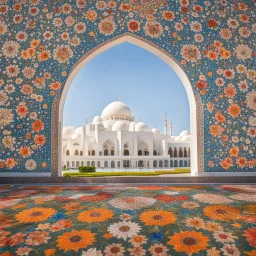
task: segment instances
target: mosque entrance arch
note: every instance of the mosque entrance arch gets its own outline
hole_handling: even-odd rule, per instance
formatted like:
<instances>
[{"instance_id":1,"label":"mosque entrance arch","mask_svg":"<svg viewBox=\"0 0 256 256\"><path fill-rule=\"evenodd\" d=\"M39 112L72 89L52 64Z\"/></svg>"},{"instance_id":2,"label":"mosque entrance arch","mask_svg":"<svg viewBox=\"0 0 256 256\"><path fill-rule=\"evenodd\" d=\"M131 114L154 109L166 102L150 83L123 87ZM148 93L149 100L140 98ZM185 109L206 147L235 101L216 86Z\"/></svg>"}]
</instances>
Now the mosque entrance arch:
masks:
<instances>
[{"instance_id":1,"label":"mosque entrance arch","mask_svg":"<svg viewBox=\"0 0 256 256\"><path fill-rule=\"evenodd\" d=\"M201 98L199 94L194 94L192 86L188 77L184 70L172 56L162 48L142 37L128 33L126 33L106 41L96 47L87 53L83 55L77 63L75 63L67 79L64 87L61 96L55 98L52 109L52 138L54 138L52 141L52 176L62 176L62 144L62 135L63 113L64 106L67 94L72 82L77 74L85 64L98 55L112 47L122 43L127 42L134 44L154 54L168 64L176 73L182 82L185 88L188 97L190 109L190 122L191 144L190 150L191 154L191 174L194 175L198 172L204 171L204 154L203 111L203 106Z\"/></svg>"}]
</instances>

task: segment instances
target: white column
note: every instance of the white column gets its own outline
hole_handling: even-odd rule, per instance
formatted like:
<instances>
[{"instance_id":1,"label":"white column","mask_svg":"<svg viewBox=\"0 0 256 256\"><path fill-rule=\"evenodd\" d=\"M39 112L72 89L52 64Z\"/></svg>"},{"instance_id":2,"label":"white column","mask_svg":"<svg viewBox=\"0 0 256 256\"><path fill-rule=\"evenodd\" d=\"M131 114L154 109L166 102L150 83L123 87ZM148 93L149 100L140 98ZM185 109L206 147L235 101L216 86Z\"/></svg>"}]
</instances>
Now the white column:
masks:
<instances>
[{"instance_id":1,"label":"white column","mask_svg":"<svg viewBox=\"0 0 256 256\"><path fill-rule=\"evenodd\" d=\"M164 117L164 134L167 134L167 115L165 112Z\"/></svg>"}]
</instances>

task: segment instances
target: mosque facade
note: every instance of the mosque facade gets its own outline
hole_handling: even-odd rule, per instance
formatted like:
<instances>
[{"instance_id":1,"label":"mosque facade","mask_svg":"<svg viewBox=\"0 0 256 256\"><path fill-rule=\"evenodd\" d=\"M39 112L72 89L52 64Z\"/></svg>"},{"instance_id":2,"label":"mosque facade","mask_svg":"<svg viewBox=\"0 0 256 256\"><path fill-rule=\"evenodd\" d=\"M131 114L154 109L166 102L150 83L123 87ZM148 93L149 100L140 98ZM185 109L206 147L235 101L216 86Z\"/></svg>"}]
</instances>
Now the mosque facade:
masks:
<instances>
[{"instance_id":1,"label":"mosque facade","mask_svg":"<svg viewBox=\"0 0 256 256\"><path fill-rule=\"evenodd\" d=\"M164 113L164 134L161 134L159 130L155 128L149 130L148 126L142 122L136 122L129 107L124 103L118 100L106 106L102 112L101 116L95 116L91 124L86 121L85 125L81 127L69 126L64 127L62 133L62 168L76 168L80 166L95 166L99 168L157 168L186 167L190 167L190 135L188 131L184 130L177 136L172 136L172 124L168 127L167 115Z\"/></svg>"}]
</instances>

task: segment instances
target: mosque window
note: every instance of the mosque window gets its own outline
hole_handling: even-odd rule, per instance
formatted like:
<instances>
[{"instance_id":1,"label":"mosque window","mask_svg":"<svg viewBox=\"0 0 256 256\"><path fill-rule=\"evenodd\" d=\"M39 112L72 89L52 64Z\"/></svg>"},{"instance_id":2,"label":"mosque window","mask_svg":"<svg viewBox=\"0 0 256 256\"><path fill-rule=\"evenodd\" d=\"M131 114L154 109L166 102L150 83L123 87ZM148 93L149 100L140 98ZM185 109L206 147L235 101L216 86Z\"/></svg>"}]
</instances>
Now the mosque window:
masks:
<instances>
[{"instance_id":1,"label":"mosque window","mask_svg":"<svg viewBox=\"0 0 256 256\"><path fill-rule=\"evenodd\" d=\"M146 148L144 151L144 155L148 156L149 154L149 152Z\"/></svg>"},{"instance_id":2,"label":"mosque window","mask_svg":"<svg viewBox=\"0 0 256 256\"><path fill-rule=\"evenodd\" d=\"M153 150L153 155L156 156L157 154L156 150Z\"/></svg>"},{"instance_id":3,"label":"mosque window","mask_svg":"<svg viewBox=\"0 0 256 256\"><path fill-rule=\"evenodd\" d=\"M129 150L127 149L124 150L124 155L127 156L129 156Z\"/></svg>"},{"instance_id":4,"label":"mosque window","mask_svg":"<svg viewBox=\"0 0 256 256\"><path fill-rule=\"evenodd\" d=\"M169 157L173 157L173 152L171 146L168 151L168 154L171 156Z\"/></svg>"},{"instance_id":5,"label":"mosque window","mask_svg":"<svg viewBox=\"0 0 256 256\"><path fill-rule=\"evenodd\" d=\"M138 152L138 155L142 156L140 155L142 155L142 151L140 149Z\"/></svg>"},{"instance_id":6,"label":"mosque window","mask_svg":"<svg viewBox=\"0 0 256 256\"><path fill-rule=\"evenodd\" d=\"M184 157L187 157L187 150L185 146L184 151Z\"/></svg>"},{"instance_id":7,"label":"mosque window","mask_svg":"<svg viewBox=\"0 0 256 256\"><path fill-rule=\"evenodd\" d=\"M80 151L80 155L82 156L83 155L83 151Z\"/></svg>"},{"instance_id":8,"label":"mosque window","mask_svg":"<svg viewBox=\"0 0 256 256\"><path fill-rule=\"evenodd\" d=\"M107 156L108 154L108 150L106 148L104 151L104 155Z\"/></svg>"},{"instance_id":9,"label":"mosque window","mask_svg":"<svg viewBox=\"0 0 256 256\"><path fill-rule=\"evenodd\" d=\"M177 148L175 146L174 151L174 157L177 157Z\"/></svg>"},{"instance_id":10,"label":"mosque window","mask_svg":"<svg viewBox=\"0 0 256 256\"><path fill-rule=\"evenodd\" d=\"M75 150L74 155L79 155L79 154L78 150Z\"/></svg>"},{"instance_id":11,"label":"mosque window","mask_svg":"<svg viewBox=\"0 0 256 256\"><path fill-rule=\"evenodd\" d=\"M138 167L140 168L144 167L144 164L142 160L141 159L138 163Z\"/></svg>"},{"instance_id":12,"label":"mosque window","mask_svg":"<svg viewBox=\"0 0 256 256\"><path fill-rule=\"evenodd\" d=\"M66 155L69 156L70 154L70 152L67 148L66 153Z\"/></svg>"},{"instance_id":13,"label":"mosque window","mask_svg":"<svg viewBox=\"0 0 256 256\"><path fill-rule=\"evenodd\" d=\"M94 157L95 153L95 150L92 150L92 154Z\"/></svg>"},{"instance_id":14,"label":"mosque window","mask_svg":"<svg viewBox=\"0 0 256 256\"><path fill-rule=\"evenodd\" d=\"M179 157L183 157L183 152L181 147L180 146L179 153Z\"/></svg>"},{"instance_id":15,"label":"mosque window","mask_svg":"<svg viewBox=\"0 0 256 256\"><path fill-rule=\"evenodd\" d=\"M111 155L114 156L114 150L111 150Z\"/></svg>"}]
</instances>

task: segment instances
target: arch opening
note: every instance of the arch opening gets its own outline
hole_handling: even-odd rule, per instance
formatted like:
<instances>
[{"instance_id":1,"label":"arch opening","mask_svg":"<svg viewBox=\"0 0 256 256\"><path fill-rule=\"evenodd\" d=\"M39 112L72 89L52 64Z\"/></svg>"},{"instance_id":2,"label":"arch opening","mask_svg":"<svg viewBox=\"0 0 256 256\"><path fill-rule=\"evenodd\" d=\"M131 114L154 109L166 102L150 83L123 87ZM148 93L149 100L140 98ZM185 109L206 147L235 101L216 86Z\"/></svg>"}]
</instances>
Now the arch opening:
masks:
<instances>
[{"instance_id":1,"label":"arch opening","mask_svg":"<svg viewBox=\"0 0 256 256\"><path fill-rule=\"evenodd\" d=\"M198 136L198 125L197 123L199 118L198 109L198 104L202 104L195 96L189 79L184 71L181 67L170 54L166 52L158 46L140 37L128 34L125 34L112 40L107 41L86 54L76 63L69 76L64 87L60 100L55 104L58 111L58 126L54 127L53 125L52 133L54 134L54 129L57 129L58 138L57 143L55 141L55 153L53 149L53 155L58 156L56 160L53 164L52 176L62 176L62 171L61 160L62 156L61 152L62 134L61 130L63 121L63 113L64 105L69 88L73 80L77 74L85 64L98 55L107 50L117 45L122 43L127 42L134 44L154 54L168 64L176 73L182 82L185 88L188 98L190 109L190 123L191 143L190 147L188 151L188 155L190 155L190 149L191 147L191 174L194 175L199 171L203 171L203 160L199 161L199 152L202 159L203 145L203 136ZM113 151L108 151L108 155L112 155ZM200 134L202 134L202 129L200 123ZM200 113L202 116L201 105L200 107ZM144 153L148 154L144 149ZM198 169L200 164L200 170Z\"/></svg>"}]
</instances>

